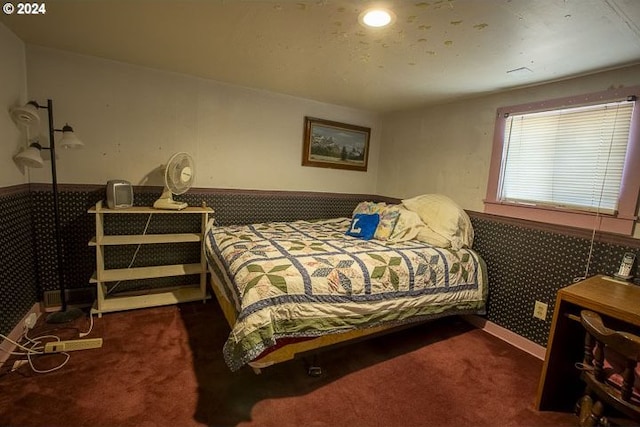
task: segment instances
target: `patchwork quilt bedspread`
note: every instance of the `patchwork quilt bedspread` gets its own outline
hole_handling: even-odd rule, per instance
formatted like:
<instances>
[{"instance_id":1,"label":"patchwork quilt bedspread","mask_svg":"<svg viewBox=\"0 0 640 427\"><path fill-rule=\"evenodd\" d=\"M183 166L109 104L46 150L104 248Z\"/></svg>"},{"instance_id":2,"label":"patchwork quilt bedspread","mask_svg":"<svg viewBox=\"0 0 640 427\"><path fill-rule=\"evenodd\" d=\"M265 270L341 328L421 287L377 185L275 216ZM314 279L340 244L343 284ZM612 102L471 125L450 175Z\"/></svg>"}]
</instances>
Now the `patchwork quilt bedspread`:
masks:
<instances>
[{"instance_id":1,"label":"patchwork quilt bedspread","mask_svg":"<svg viewBox=\"0 0 640 427\"><path fill-rule=\"evenodd\" d=\"M311 337L386 324L402 324L452 314L484 313L487 290L486 268L478 254L468 248L455 251L439 248L414 240L397 243L389 243L377 240L363 240L345 235L350 223L349 217L318 221L279 222L238 226L209 226L206 234L205 251L211 272L216 275L215 286L236 308L237 320L224 347L225 361L235 371L255 358L283 337Z\"/></svg>"}]
</instances>

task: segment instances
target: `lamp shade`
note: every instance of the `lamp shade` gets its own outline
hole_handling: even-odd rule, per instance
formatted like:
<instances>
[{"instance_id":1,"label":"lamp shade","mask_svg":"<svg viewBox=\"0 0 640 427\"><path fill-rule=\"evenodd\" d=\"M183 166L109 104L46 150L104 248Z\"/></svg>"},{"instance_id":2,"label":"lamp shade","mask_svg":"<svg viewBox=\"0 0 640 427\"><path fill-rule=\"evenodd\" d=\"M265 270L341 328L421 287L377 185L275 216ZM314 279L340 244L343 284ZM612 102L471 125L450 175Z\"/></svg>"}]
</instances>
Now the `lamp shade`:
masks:
<instances>
[{"instance_id":1,"label":"lamp shade","mask_svg":"<svg viewBox=\"0 0 640 427\"><path fill-rule=\"evenodd\" d=\"M63 136L59 143L61 147L71 149L75 149L80 148L84 146L84 144L75 134L72 127L67 124L62 128Z\"/></svg>"},{"instance_id":2,"label":"lamp shade","mask_svg":"<svg viewBox=\"0 0 640 427\"><path fill-rule=\"evenodd\" d=\"M38 104L34 102L30 102L23 106L12 108L10 112L12 119L17 123L29 126L33 125L38 126L40 121L40 117L38 113Z\"/></svg>"},{"instance_id":3,"label":"lamp shade","mask_svg":"<svg viewBox=\"0 0 640 427\"><path fill-rule=\"evenodd\" d=\"M32 168L39 168L43 167L44 162L41 155L41 151L38 145L32 144L31 146L17 154L14 158L15 162L22 166Z\"/></svg>"}]
</instances>

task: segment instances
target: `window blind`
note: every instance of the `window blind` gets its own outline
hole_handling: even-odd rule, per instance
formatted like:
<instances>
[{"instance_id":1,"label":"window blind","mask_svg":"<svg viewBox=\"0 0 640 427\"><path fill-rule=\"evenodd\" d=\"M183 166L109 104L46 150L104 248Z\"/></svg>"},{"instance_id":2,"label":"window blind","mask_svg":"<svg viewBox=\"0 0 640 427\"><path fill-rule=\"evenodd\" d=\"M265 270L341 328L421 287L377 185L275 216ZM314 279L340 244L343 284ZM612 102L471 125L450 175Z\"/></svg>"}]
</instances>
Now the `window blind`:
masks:
<instances>
[{"instance_id":1,"label":"window blind","mask_svg":"<svg viewBox=\"0 0 640 427\"><path fill-rule=\"evenodd\" d=\"M510 115L505 121L505 144L500 187L500 201L588 210L606 213L615 213L617 206L628 142L631 119L635 101L622 101L603 104L568 108L558 110Z\"/></svg>"}]
</instances>

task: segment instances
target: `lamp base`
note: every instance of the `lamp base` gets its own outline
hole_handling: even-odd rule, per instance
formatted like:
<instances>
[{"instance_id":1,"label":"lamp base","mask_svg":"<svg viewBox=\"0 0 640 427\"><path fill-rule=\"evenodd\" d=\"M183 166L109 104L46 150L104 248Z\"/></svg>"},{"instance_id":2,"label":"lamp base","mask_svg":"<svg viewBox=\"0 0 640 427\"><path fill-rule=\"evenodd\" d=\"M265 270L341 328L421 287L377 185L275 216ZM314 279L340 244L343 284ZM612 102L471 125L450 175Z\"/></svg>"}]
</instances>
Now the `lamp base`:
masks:
<instances>
[{"instance_id":1,"label":"lamp base","mask_svg":"<svg viewBox=\"0 0 640 427\"><path fill-rule=\"evenodd\" d=\"M56 324L63 323L67 323L72 321L83 316L84 316L84 312L78 308L70 308L65 311L54 312L48 315L46 319L46 323L52 323Z\"/></svg>"}]
</instances>

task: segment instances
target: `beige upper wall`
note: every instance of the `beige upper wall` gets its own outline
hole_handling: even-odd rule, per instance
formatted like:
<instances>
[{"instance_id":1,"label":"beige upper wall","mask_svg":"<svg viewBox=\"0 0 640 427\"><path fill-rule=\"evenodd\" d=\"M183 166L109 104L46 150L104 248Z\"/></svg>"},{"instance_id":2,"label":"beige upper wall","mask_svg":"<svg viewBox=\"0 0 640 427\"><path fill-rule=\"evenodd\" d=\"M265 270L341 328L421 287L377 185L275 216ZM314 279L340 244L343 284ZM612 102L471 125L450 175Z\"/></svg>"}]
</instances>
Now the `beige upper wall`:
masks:
<instances>
[{"instance_id":1,"label":"beige upper wall","mask_svg":"<svg viewBox=\"0 0 640 427\"><path fill-rule=\"evenodd\" d=\"M496 110L500 107L601 91L615 87L640 85L640 66L626 68L529 88L500 93L478 98L411 111L398 112L383 116L384 125L380 158L377 192L381 195L403 198L425 193L442 193L452 198L466 209L482 212L484 208L483 202L486 193L493 138Z\"/></svg>"},{"instance_id":2,"label":"beige upper wall","mask_svg":"<svg viewBox=\"0 0 640 427\"><path fill-rule=\"evenodd\" d=\"M25 48L24 43L2 24L0 24L0 55L2 65L0 67L0 172L0 187L4 187L28 183L28 171L22 170L13 162L13 156L26 146L26 133L18 128L11 118L9 112L10 107L22 105L27 101L27 94L25 60Z\"/></svg>"},{"instance_id":3,"label":"beige upper wall","mask_svg":"<svg viewBox=\"0 0 640 427\"><path fill-rule=\"evenodd\" d=\"M163 185L158 169L174 152L187 151L195 157L197 173L195 187L319 191L373 194L376 189L380 136L379 117L373 113L277 94L218 83L213 81L39 47L27 46L27 78L30 98L43 103L49 98L53 100L55 125L60 128L68 121L85 144L84 149L76 151L59 151L58 156L58 182L63 183L83 183L102 184L111 179L125 179L135 184ZM372 128L368 172L359 172L301 166L304 116L318 117ZM35 170L30 182L50 182L49 170ZM46 125L41 127L42 138L46 141Z\"/></svg>"},{"instance_id":4,"label":"beige upper wall","mask_svg":"<svg viewBox=\"0 0 640 427\"><path fill-rule=\"evenodd\" d=\"M29 98L44 102L51 97L54 101L56 127L69 121L86 144L85 150L60 152L58 156L59 181L63 183L104 183L107 179L122 178L139 185L175 151L188 151L196 157L198 172L196 186L203 187L323 191L371 193L402 198L432 192L447 194L469 210L482 211L487 182L496 108L503 106L593 92L614 87L640 85L640 65L545 85L417 110L392 113L381 118L369 112L217 83L212 81L37 47L29 46L26 51ZM307 115L372 127L372 137L368 173L300 166L303 119ZM1 83L7 106L25 102L24 47L21 41L0 24L0 47L8 65L1 68L4 77ZM24 140L7 114L0 118L5 153L1 175L4 186L28 181L10 159ZM31 182L50 182L50 169L32 170ZM148 184L160 184L156 173ZM46 142L46 127L41 127L42 138Z\"/></svg>"}]
</instances>

